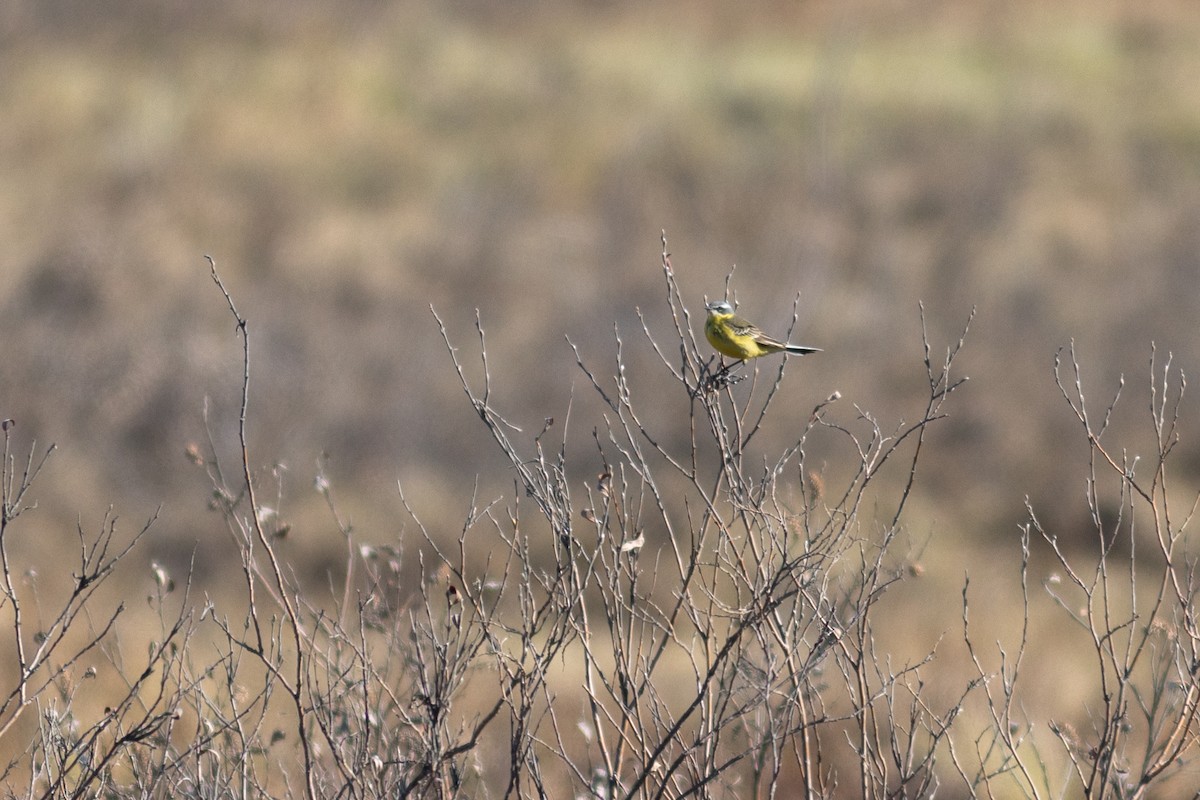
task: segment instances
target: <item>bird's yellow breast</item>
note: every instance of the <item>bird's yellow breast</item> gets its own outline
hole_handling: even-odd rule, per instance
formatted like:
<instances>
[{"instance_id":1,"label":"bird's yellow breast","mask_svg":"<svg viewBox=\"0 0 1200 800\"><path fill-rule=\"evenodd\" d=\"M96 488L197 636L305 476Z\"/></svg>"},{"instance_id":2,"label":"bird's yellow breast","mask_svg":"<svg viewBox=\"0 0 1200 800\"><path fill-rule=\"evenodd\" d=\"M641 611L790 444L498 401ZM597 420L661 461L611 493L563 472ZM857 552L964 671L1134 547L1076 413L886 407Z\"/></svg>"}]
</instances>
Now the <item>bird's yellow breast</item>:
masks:
<instances>
[{"instance_id":1,"label":"bird's yellow breast","mask_svg":"<svg viewBox=\"0 0 1200 800\"><path fill-rule=\"evenodd\" d=\"M729 357L741 360L758 357L766 352L749 332L740 333L737 326L730 324L736 316L731 314L710 314L706 321L705 328L706 338L715 350Z\"/></svg>"}]
</instances>

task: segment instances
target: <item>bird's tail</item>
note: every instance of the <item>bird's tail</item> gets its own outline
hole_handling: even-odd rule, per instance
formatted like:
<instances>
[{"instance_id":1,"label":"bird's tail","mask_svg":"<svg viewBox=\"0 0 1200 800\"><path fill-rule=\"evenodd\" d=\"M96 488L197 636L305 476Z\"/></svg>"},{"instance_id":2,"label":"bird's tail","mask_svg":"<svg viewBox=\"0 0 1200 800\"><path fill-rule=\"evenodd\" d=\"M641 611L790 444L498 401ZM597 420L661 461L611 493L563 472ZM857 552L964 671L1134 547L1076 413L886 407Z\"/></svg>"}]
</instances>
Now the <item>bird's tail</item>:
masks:
<instances>
[{"instance_id":1,"label":"bird's tail","mask_svg":"<svg viewBox=\"0 0 1200 800\"><path fill-rule=\"evenodd\" d=\"M821 352L822 349L792 344L787 344L784 349L788 353L799 355L811 354L812 353Z\"/></svg>"}]
</instances>

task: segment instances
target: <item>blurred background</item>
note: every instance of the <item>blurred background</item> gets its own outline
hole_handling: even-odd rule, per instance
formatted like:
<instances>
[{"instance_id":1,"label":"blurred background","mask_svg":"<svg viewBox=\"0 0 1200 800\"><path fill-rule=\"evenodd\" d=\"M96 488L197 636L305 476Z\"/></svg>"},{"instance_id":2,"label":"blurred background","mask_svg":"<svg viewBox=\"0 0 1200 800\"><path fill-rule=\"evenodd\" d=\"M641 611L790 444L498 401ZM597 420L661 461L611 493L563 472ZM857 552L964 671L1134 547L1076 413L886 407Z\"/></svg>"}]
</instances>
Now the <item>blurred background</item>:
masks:
<instances>
[{"instance_id":1,"label":"blurred background","mask_svg":"<svg viewBox=\"0 0 1200 800\"><path fill-rule=\"evenodd\" d=\"M476 365L475 310L485 327L497 406L532 436L574 398L580 485L595 478L587 438L598 419L566 337L605 375L620 330L634 388L650 401L671 384L640 333L639 308L655 333L671 334L660 262L662 229L694 320L729 275L742 312L780 335L800 294L796 339L826 352L790 363L774 421L784 447L820 401L838 389L847 422L858 404L888 427L919 417L925 391L919 301L937 359L978 309L959 366L971 379L931 437L908 524L925 576L897 590L898 648L926 649L954 625L964 575L1015 600L1025 496L1061 539L1086 550L1093 543L1084 499L1087 447L1052 377L1055 351L1074 340L1097 413L1128 376L1111 435L1131 452L1150 455L1149 388L1151 344L1186 372L1195 373L1200 194L1200 17L1189 2L698 2L239 2L10 0L0 16L0 416L16 419L16 442L60 445L40 483L19 556L51 581L75 546L75 523L94 529L110 504L130 534L162 506L130 586L149 591L151 558L183 573L194 555L198 585L216 588L237 562L218 515L207 512L208 481L184 456L187 444L212 442L232 467L242 355L232 320L202 257L211 254L251 329L250 458L283 476L279 511L293 526L286 557L319 590L339 577L345 547L311 482L322 469L344 514L364 541L393 542L409 527L396 482L429 528L457 533L477 482L483 499L512 493L511 476L462 394L429 306L437 309L465 360ZM1186 496L1200 468L1195 406L1187 400L1176 484ZM1011 607L996 610L996 637L1011 633ZM667 431L683 401L656 410ZM1064 702L1061 682L1047 678L1045 695Z\"/></svg>"}]
</instances>

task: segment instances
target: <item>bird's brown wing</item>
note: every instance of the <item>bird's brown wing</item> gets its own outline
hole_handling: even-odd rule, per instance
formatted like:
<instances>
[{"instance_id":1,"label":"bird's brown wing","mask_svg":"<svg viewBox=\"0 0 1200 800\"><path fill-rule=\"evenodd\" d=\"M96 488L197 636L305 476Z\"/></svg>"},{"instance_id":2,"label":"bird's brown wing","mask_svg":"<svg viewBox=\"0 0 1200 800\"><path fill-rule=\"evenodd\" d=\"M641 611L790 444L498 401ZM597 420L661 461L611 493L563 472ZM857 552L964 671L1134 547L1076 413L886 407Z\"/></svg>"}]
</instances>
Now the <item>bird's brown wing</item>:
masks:
<instances>
[{"instance_id":1,"label":"bird's brown wing","mask_svg":"<svg viewBox=\"0 0 1200 800\"><path fill-rule=\"evenodd\" d=\"M785 348L786 344L766 334L754 324L737 315L726 321L738 336L751 336L757 344L765 349L776 349L781 350Z\"/></svg>"}]
</instances>

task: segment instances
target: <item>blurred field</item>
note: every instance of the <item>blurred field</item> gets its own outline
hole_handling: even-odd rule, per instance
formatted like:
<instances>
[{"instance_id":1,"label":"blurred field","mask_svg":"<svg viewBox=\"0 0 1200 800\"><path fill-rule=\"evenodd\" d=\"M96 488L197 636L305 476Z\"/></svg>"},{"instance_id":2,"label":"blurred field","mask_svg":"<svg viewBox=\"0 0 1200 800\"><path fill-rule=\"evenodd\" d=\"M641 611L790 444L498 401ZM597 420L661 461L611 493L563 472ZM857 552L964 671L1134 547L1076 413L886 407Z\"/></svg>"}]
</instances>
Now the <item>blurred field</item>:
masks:
<instances>
[{"instance_id":1,"label":"blurred field","mask_svg":"<svg viewBox=\"0 0 1200 800\"><path fill-rule=\"evenodd\" d=\"M77 522L98 523L110 503L131 530L163 506L144 554L182 574L195 552L198 585L218 593L235 553L183 449L204 439L205 397L217 449L232 457L241 357L233 327L202 256L211 253L250 324L252 347L251 447L257 464L284 464L281 512L293 525L287 556L318 592L337 578L343 543L311 485L322 457L342 510L365 540L391 542L406 529L397 480L430 528L457 531L477 480L482 498L512 492L511 480L462 396L428 307L433 304L467 354L477 308L485 328L499 406L532 435L573 400L581 483L594 477L587 444L595 408L565 335L597 366L611 363L618 325L636 389L651 398L663 377L640 332L639 308L654 331L669 331L658 259L663 228L692 311L723 291L728 270L745 314L781 333L801 292L796 338L826 351L788 367L794 414L772 420L782 438L833 390L885 421L915 416L922 391L920 300L936 347L953 343L973 306L978 309L962 361L972 381L931 439L908 528L925 577L897 588L895 653L920 653L954 626L965 573L984 596L1015 592L1024 496L1048 526L1085 551L1084 442L1052 380L1054 352L1074 339L1098 411L1128 376L1113 432L1134 454L1153 440L1145 415L1151 342L1194 374L1200 240L1200 17L1188 2L813 3L618 5L514 3L500 12L485 3L175 4L17 1L0 10L0 344L0 416L16 419L20 436L61 446L36 490L40 505L19 555L53 584ZM1180 444L1178 489L1198 483L1200 435ZM1014 635L1011 608L981 606L985 639ZM1079 714L1061 674L1046 673L1043 701ZM127 575L133 597L150 591L149 568ZM1185 434L1195 430L1196 406L1185 401Z\"/></svg>"}]
</instances>

